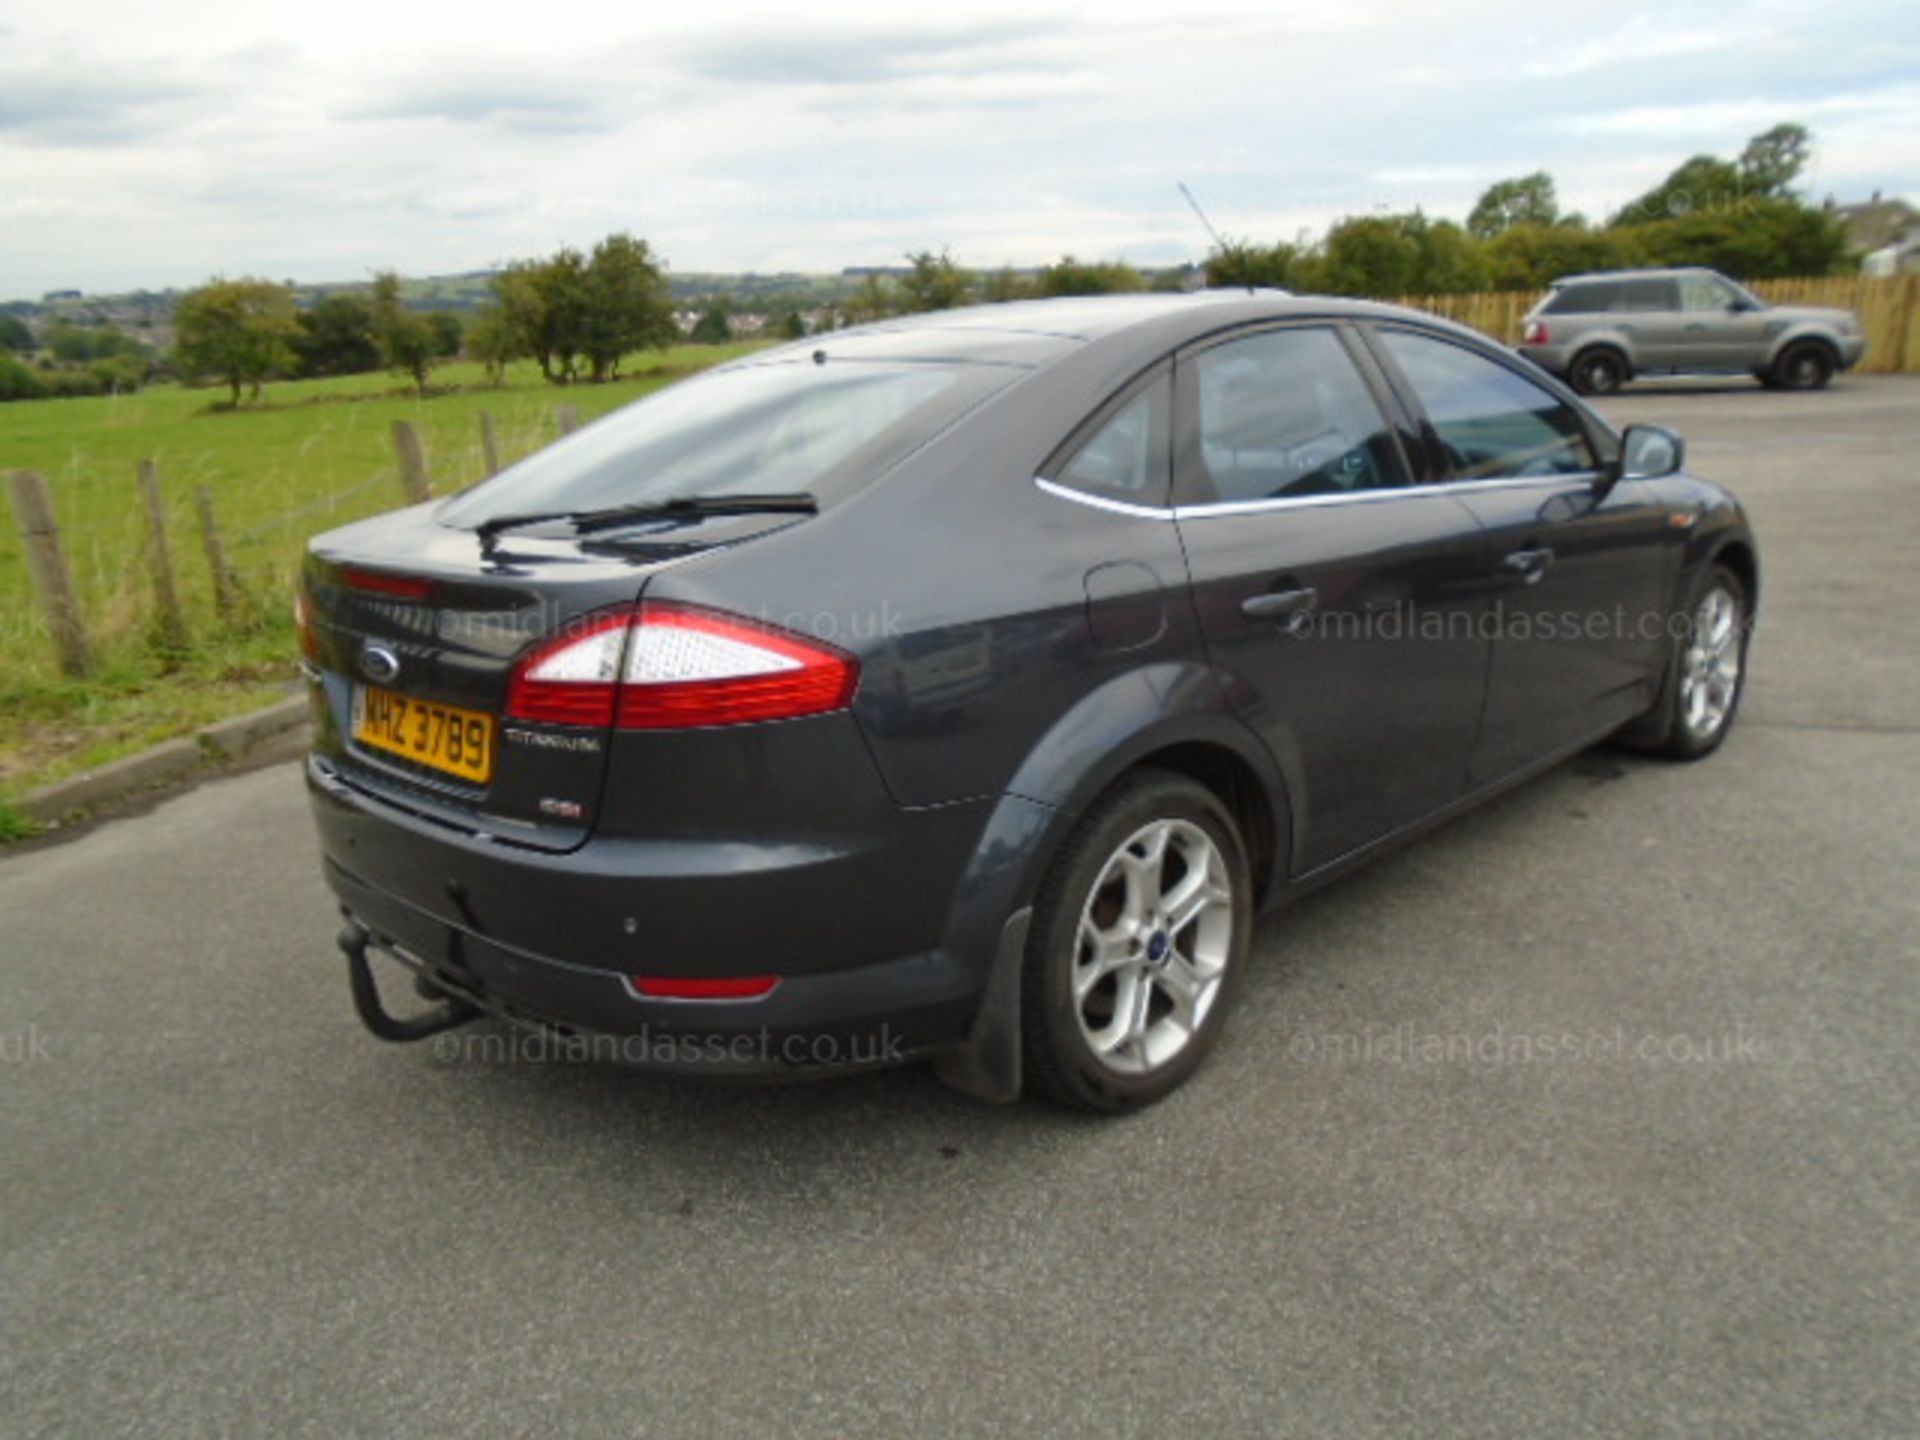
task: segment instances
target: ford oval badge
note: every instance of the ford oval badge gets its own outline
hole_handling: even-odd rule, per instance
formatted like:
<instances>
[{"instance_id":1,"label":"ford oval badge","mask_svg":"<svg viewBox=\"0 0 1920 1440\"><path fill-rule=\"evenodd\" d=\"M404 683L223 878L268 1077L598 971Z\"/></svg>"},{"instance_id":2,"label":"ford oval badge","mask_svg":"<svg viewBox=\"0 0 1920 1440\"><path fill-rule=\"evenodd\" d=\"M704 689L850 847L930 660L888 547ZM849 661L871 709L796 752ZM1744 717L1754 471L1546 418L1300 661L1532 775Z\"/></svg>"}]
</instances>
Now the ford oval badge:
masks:
<instances>
[{"instance_id":1,"label":"ford oval badge","mask_svg":"<svg viewBox=\"0 0 1920 1440\"><path fill-rule=\"evenodd\" d=\"M369 641L362 645L359 655L360 668L367 678L377 683L388 683L397 678L400 670L400 662L394 652L385 646Z\"/></svg>"}]
</instances>

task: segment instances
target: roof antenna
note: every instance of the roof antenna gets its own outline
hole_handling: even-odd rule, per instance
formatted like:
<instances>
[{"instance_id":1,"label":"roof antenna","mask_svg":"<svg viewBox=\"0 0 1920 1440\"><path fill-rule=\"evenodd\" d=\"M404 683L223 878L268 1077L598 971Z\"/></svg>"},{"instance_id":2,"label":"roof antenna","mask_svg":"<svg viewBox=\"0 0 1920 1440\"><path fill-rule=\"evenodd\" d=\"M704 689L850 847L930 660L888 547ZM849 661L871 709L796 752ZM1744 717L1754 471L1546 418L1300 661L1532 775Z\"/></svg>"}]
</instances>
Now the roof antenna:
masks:
<instances>
[{"instance_id":1,"label":"roof antenna","mask_svg":"<svg viewBox=\"0 0 1920 1440\"><path fill-rule=\"evenodd\" d=\"M1230 248L1228 244L1212 223L1191 191L1184 182L1176 182L1179 190L1214 242L1217 250L1224 256ZM1255 286L1248 284L1249 293L1253 293Z\"/></svg>"}]
</instances>

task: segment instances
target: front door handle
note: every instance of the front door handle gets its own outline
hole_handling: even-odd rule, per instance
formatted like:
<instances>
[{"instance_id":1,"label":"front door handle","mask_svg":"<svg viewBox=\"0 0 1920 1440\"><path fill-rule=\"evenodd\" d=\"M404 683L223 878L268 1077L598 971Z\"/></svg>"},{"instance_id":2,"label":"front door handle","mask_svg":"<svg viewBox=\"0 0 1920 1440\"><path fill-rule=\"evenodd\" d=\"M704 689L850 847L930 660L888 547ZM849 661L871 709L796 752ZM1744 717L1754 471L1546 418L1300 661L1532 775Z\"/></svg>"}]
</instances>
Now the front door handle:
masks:
<instances>
[{"instance_id":1,"label":"front door handle","mask_svg":"<svg viewBox=\"0 0 1920 1440\"><path fill-rule=\"evenodd\" d=\"M1310 616L1318 601L1317 588L1301 587L1280 591L1272 591L1248 598L1242 605L1242 613L1249 619L1282 622L1289 633L1301 633L1310 622Z\"/></svg>"},{"instance_id":2,"label":"front door handle","mask_svg":"<svg viewBox=\"0 0 1920 1440\"><path fill-rule=\"evenodd\" d=\"M1540 581L1553 560L1555 554L1551 548L1541 547L1519 550L1506 555L1503 563L1507 570L1517 573L1526 584L1532 585Z\"/></svg>"}]
</instances>

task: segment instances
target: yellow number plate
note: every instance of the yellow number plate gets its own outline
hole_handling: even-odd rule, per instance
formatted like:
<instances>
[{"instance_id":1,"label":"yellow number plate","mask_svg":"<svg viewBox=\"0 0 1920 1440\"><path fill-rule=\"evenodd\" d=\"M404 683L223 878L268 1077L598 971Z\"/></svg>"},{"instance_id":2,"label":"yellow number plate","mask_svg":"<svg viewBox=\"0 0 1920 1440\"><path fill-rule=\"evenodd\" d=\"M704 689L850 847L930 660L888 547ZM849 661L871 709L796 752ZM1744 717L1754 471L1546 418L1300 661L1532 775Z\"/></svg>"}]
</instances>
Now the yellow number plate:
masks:
<instances>
[{"instance_id":1,"label":"yellow number plate","mask_svg":"<svg viewBox=\"0 0 1920 1440\"><path fill-rule=\"evenodd\" d=\"M490 782L494 750L494 723L492 717L479 712L422 701L370 686L355 687L353 702L353 734L357 743L397 755L478 785Z\"/></svg>"}]
</instances>

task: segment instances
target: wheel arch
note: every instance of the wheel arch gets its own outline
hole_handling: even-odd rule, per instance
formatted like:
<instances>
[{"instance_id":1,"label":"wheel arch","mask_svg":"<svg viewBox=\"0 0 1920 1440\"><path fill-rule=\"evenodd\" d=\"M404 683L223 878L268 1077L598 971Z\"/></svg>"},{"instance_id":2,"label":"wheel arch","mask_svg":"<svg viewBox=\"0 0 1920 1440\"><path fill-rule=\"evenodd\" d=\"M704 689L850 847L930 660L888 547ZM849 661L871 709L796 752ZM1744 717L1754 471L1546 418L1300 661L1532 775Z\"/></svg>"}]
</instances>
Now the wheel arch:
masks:
<instances>
[{"instance_id":1,"label":"wheel arch","mask_svg":"<svg viewBox=\"0 0 1920 1440\"><path fill-rule=\"evenodd\" d=\"M1060 814L1063 822L1049 841L1056 846L1076 817L1124 775L1145 765L1182 773L1217 794L1242 829L1259 894L1264 898L1281 878L1298 820L1294 800L1302 791L1264 742L1227 707L1223 679L1209 667L1198 662L1174 662L1145 667L1114 678L1086 695L1033 746L1006 790L1042 802Z\"/></svg>"},{"instance_id":2,"label":"wheel arch","mask_svg":"<svg viewBox=\"0 0 1920 1440\"><path fill-rule=\"evenodd\" d=\"M1612 333L1605 333L1580 341L1567 361L1567 372L1570 378L1582 362L1598 352L1608 352L1620 362L1623 370L1623 382L1633 379L1636 373L1634 359L1628 346L1622 338Z\"/></svg>"},{"instance_id":3,"label":"wheel arch","mask_svg":"<svg viewBox=\"0 0 1920 1440\"><path fill-rule=\"evenodd\" d=\"M1829 333L1819 328L1790 328L1776 339L1768 355L1766 367L1770 372L1793 349L1806 345L1817 346L1825 352L1836 373L1844 368L1841 346Z\"/></svg>"}]
</instances>

